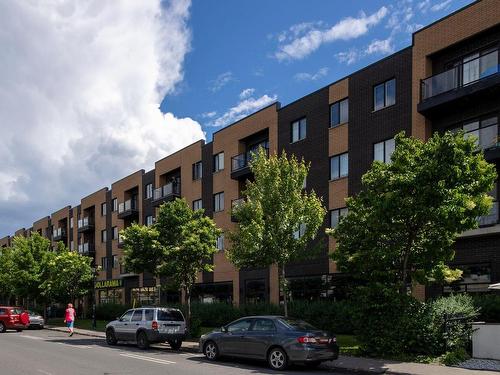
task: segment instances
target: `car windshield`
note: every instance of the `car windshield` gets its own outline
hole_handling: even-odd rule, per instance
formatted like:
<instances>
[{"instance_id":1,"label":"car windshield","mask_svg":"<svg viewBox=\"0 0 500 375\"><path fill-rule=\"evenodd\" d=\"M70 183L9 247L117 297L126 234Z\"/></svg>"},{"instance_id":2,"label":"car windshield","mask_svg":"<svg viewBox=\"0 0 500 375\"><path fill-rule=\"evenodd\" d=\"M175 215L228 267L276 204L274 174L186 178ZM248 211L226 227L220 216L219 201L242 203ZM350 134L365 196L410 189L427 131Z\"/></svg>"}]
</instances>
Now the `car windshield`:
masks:
<instances>
[{"instance_id":1,"label":"car windshield","mask_svg":"<svg viewBox=\"0 0 500 375\"><path fill-rule=\"evenodd\" d=\"M177 310L173 310L161 309L159 310L158 311L158 320L161 321L184 321L184 318L181 312Z\"/></svg>"},{"instance_id":2,"label":"car windshield","mask_svg":"<svg viewBox=\"0 0 500 375\"><path fill-rule=\"evenodd\" d=\"M11 313L12 314L20 314L24 311L21 309L17 308L14 308L10 309Z\"/></svg>"},{"instance_id":3,"label":"car windshield","mask_svg":"<svg viewBox=\"0 0 500 375\"><path fill-rule=\"evenodd\" d=\"M291 329L304 331L302 330L317 330L317 328L306 322L301 320L295 319L280 319L281 322L286 326Z\"/></svg>"}]
</instances>

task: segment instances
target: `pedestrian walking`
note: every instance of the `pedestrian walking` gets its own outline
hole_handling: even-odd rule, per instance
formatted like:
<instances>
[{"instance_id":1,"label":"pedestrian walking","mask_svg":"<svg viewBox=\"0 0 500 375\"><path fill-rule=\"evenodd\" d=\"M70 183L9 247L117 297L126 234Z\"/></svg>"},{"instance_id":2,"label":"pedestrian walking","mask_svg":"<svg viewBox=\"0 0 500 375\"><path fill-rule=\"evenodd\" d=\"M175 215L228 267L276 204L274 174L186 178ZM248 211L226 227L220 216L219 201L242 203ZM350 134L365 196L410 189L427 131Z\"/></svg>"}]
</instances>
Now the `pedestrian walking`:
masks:
<instances>
[{"instance_id":1,"label":"pedestrian walking","mask_svg":"<svg viewBox=\"0 0 500 375\"><path fill-rule=\"evenodd\" d=\"M68 328L70 338L74 333L74 329L75 311L72 304L70 303L69 303L65 312L65 318L64 322L65 322Z\"/></svg>"}]
</instances>

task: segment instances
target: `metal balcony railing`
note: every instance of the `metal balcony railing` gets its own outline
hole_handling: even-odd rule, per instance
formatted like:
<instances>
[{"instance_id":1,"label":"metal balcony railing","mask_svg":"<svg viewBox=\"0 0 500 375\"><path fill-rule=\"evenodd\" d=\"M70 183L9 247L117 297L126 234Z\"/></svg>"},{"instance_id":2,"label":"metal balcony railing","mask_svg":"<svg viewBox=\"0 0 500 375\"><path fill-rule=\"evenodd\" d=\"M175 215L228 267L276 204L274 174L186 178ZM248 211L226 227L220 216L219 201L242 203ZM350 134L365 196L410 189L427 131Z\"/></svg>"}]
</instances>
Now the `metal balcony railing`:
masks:
<instances>
[{"instance_id":1,"label":"metal balcony railing","mask_svg":"<svg viewBox=\"0 0 500 375\"><path fill-rule=\"evenodd\" d=\"M92 221L89 217L85 217L83 218L78 220L78 228L81 228L93 225Z\"/></svg>"},{"instance_id":2,"label":"metal balcony railing","mask_svg":"<svg viewBox=\"0 0 500 375\"><path fill-rule=\"evenodd\" d=\"M166 198L173 195L180 195L180 183L178 182L170 182L165 185L161 187L154 190L153 199L154 200L158 200L164 198Z\"/></svg>"},{"instance_id":3,"label":"metal balcony railing","mask_svg":"<svg viewBox=\"0 0 500 375\"><path fill-rule=\"evenodd\" d=\"M66 230L63 228L58 228L53 230L53 238L60 238L66 236Z\"/></svg>"},{"instance_id":4,"label":"metal balcony railing","mask_svg":"<svg viewBox=\"0 0 500 375\"><path fill-rule=\"evenodd\" d=\"M422 80L421 83L421 99L422 101L438 95L476 82L484 78L494 75L500 71L498 61L498 49L489 53L461 63L450 69Z\"/></svg>"},{"instance_id":5,"label":"metal balcony railing","mask_svg":"<svg viewBox=\"0 0 500 375\"><path fill-rule=\"evenodd\" d=\"M124 212L133 210L137 210L137 200L135 199L130 199L118 205L118 212L119 214Z\"/></svg>"},{"instance_id":6,"label":"metal balcony railing","mask_svg":"<svg viewBox=\"0 0 500 375\"><path fill-rule=\"evenodd\" d=\"M232 172L240 170L244 168L248 167L252 157L257 151L257 150L253 151L248 151L244 153L234 156L231 159L231 170ZM267 156L269 156L269 149L268 147L264 147Z\"/></svg>"},{"instance_id":7,"label":"metal balcony railing","mask_svg":"<svg viewBox=\"0 0 500 375\"><path fill-rule=\"evenodd\" d=\"M81 254L85 254L92 253L94 250L94 244L90 243L84 243L78 245L78 252Z\"/></svg>"}]
</instances>

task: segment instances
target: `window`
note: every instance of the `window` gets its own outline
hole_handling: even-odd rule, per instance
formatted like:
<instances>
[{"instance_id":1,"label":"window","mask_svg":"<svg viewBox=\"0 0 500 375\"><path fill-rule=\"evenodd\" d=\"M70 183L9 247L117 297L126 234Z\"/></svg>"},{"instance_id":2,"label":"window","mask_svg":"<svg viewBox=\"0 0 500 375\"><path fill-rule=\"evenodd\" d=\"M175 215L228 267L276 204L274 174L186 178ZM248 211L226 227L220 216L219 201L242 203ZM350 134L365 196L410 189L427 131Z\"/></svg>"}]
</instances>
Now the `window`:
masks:
<instances>
[{"instance_id":1,"label":"window","mask_svg":"<svg viewBox=\"0 0 500 375\"><path fill-rule=\"evenodd\" d=\"M202 199L198 199L198 200L193 201L193 210L198 210L203 208Z\"/></svg>"},{"instance_id":2,"label":"window","mask_svg":"<svg viewBox=\"0 0 500 375\"><path fill-rule=\"evenodd\" d=\"M243 319L227 326L227 331L230 332L244 332L248 331L253 322L253 319Z\"/></svg>"},{"instance_id":3,"label":"window","mask_svg":"<svg viewBox=\"0 0 500 375\"><path fill-rule=\"evenodd\" d=\"M396 86L396 79L391 79L374 87L374 112L381 109L395 104Z\"/></svg>"},{"instance_id":4,"label":"window","mask_svg":"<svg viewBox=\"0 0 500 375\"><path fill-rule=\"evenodd\" d=\"M348 99L344 99L344 100L339 101L331 105L330 110L330 117L331 115L330 123L330 127L334 127L338 125L343 124L348 122Z\"/></svg>"},{"instance_id":5,"label":"window","mask_svg":"<svg viewBox=\"0 0 500 375\"><path fill-rule=\"evenodd\" d=\"M101 216L105 216L107 213L107 209L105 201L104 203L101 203Z\"/></svg>"},{"instance_id":6,"label":"window","mask_svg":"<svg viewBox=\"0 0 500 375\"><path fill-rule=\"evenodd\" d=\"M157 319L160 321L178 321L183 322L184 318L181 312L177 310L167 309L158 309L157 314Z\"/></svg>"},{"instance_id":7,"label":"window","mask_svg":"<svg viewBox=\"0 0 500 375\"><path fill-rule=\"evenodd\" d=\"M150 183L145 186L145 198L148 199L152 198L153 196L153 184Z\"/></svg>"},{"instance_id":8,"label":"window","mask_svg":"<svg viewBox=\"0 0 500 375\"><path fill-rule=\"evenodd\" d=\"M499 220L499 212L497 188L497 181L494 184L493 190L487 194L492 197L492 205L489 212L485 215L479 217L478 220L479 226L485 226L497 224Z\"/></svg>"},{"instance_id":9,"label":"window","mask_svg":"<svg viewBox=\"0 0 500 375\"><path fill-rule=\"evenodd\" d=\"M107 270L108 268L108 266L107 257L101 257L101 269L103 270Z\"/></svg>"},{"instance_id":10,"label":"window","mask_svg":"<svg viewBox=\"0 0 500 375\"><path fill-rule=\"evenodd\" d=\"M143 312L142 308L141 310L136 310L133 315L131 321L142 321Z\"/></svg>"},{"instance_id":11,"label":"window","mask_svg":"<svg viewBox=\"0 0 500 375\"><path fill-rule=\"evenodd\" d=\"M465 138L473 136L476 138L476 145L481 149L487 149L496 146L498 139L498 117L490 115L482 118L477 118L466 122L451 130L455 132L459 130L463 130Z\"/></svg>"},{"instance_id":12,"label":"window","mask_svg":"<svg viewBox=\"0 0 500 375\"><path fill-rule=\"evenodd\" d=\"M101 230L101 242L103 242L103 243L107 241L107 230Z\"/></svg>"},{"instance_id":13,"label":"window","mask_svg":"<svg viewBox=\"0 0 500 375\"><path fill-rule=\"evenodd\" d=\"M332 228L336 228L342 218L342 217L346 216L348 212L348 208L341 208L339 209L335 209L330 211L330 227Z\"/></svg>"},{"instance_id":14,"label":"window","mask_svg":"<svg viewBox=\"0 0 500 375\"><path fill-rule=\"evenodd\" d=\"M292 123L291 126L291 143L297 142L297 141L305 139L306 135L306 129L307 127L306 118L303 118Z\"/></svg>"},{"instance_id":15,"label":"window","mask_svg":"<svg viewBox=\"0 0 500 375\"><path fill-rule=\"evenodd\" d=\"M193 167L193 180L197 180L202 178L202 162L200 161L198 162L193 164L192 169Z\"/></svg>"},{"instance_id":16,"label":"window","mask_svg":"<svg viewBox=\"0 0 500 375\"><path fill-rule=\"evenodd\" d=\"M112 201L112 211L114 212L118 210L118 203L117 198L113 198Z\"/></svg>"},{"instance_id":17,"label":"window","mask_svg":"<svg viewBox=\"0 0 500 375\"><path fill-rule=\"evenodd\" d=\"M151 215L147 215L149 216L146 216L145 220L146 226L150 226L153 225L153 216Z\"/></svg>"},{"instance_id":18,"label":"window","mask_svg":"<svg viewBox=\"0 0 500 375\"><path fill-rule=\"evenodd\" d=\"M117 240L118 238L118 230L117 226L113 226L115 227L112 227L112 238L113 240Z\"/></svg>"},{"instance_id":19,"label":"window","mask_svg":"<svg viewBox=\"0 0 500 375\"><path fill-rule=\"evenodd\" d=\"M223 234L217 238L216 243L216 248L220 251L224 250L224 234Z\"/></svg>"},{"instance_id":20,"label":"window","mask_svg":"<svg viewBox=\"0 0 500 375\"><path fill-rule=\"evenodd\" d=\"M395 142L394 138L392 138L387 140L374 144L374 161L380 161L384 163L390 163L391 159L391 157L395 149Z\"/></svg>"},{"instance_id":21,"label":"window","mask_svg":"<svg viewBox=\"0 0 500 375\"><path fill-rule=\"evenodd\" d=\"M301 238L305 233L306 229L306 227L305 223L301 223L299 226L299 227L293 234L294 238L297 240Z\"/></svg>"},{"instance_id":22,"label":"window","mask_svg":"<svg viewBox=\"0 0 500 375\"><path fill-rule=\"evenodd\" d=\"M214 166L213 171L216 172L217 172L224 169L224 153L222 152L215 155L214 156Z\"/></svg>"},{"instance_id":23,"label":"window","mask_svg":"<svg viewBox=\"0 0 500 375\"><path fill-rule=\"evenodd\" d=\"M348 176L348 152L343 154L337 155L330 158L330 180L334 180Z\"/></svg>"},{"instance_id":24,"label":"window","mask_svg":"<svg viewBox=\"0 0 500 375\"><path fill-rule=\"evenodd\" d=\"M73 251L74 251L74 241L70 241L70 250Z\"/></svg>"},{"instance_id":25,"label":"window","mask_svg":"<svg viewBox=\"0 0 500 375\"><path fill-rule=\"evenodd\" d=\"M307 185L307 176L306 176L303 181L302 188L302 189L306 189Z\"/></svg>"},{"instance_id":26,"label":"window","mask_svg":"<svg viewBox=\"0 0 500 375\"><path fill-rule=\"evenodd\" d=\"M214 194L214 212L224 211L224 192L219 192L221 193Z\"/></svg>"},{"instance_id":27,"label":"window","mask_svg":"<svg viewBox=\"0 0 500 375\"><path fill-rule=\"evenodd\" d=\"M70 220L70 229L73 229L73 224L74 226L73 222L74 224L73 217L71 217Z\"/></svg>"},{"instance_id":28,"label":"window","mask_svg":"<svg viewBox=\"0 0 500 375\"><path fill-rule=\"evenodd\" d=\"M120 321L130 321L131 318L134 311L132 310L127 311L125 314L124 314L121 316Z\"/></svg>"},{"instance_id":29,"label":"window","mask_svg":"<svg viewBox=\"0 0 500 375\"><path fill-rule=\"evenodd\" d=\"M254 324L252 328L252 331L261 331L259 332L266 331L276 331L275 326L272 320L268 319L256 319Z\"/></svg>"},{"instance_id":30,"label":"window","mask_svg":"<svg viewBox=\"0 0 500 375\"><path fill-rule=\"evenodd\" d=\"M119 268L119 259L117 255L112 255L112 268L116 269Z\"/></svg>"},{"instance_id":31,"label":"window","mask_svg":"<svg viewBox=\"0 0 500 375\"><path fill-rule=\"evenodd\" d=\"M144 309L144 315L145 321L153 321L154 319L154 310L150 309L146 309L145 311Z\"/></svg>"}]
</instances>

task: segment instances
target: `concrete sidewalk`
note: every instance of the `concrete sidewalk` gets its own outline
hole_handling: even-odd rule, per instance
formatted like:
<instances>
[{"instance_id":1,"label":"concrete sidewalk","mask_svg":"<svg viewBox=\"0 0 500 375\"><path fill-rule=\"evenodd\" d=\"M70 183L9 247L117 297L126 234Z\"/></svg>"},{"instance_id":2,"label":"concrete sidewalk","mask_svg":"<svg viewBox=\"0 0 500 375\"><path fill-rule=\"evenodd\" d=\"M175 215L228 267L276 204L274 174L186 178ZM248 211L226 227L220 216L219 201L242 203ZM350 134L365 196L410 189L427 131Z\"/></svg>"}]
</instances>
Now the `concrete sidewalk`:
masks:
<instances>
[{"instance_id":1,"label":"concrete sidewalk","mask_svg":"<svg viewBox=\"0 0 500 375\"><path fill-rule=\"evenodd\" d=\"M340 356L338 360L324 363L321 367L345 373L349 373L365 375L382 374L417 375L499 375L500 372L479 370L473 370L435 365L422 364L405 362L389 361L382 360L349 356ZM100 332L75 328L75 334L105 339L105 332ZM190 341L184 341L181 350L194 353L200 352L198 342ZM61 327L47 326L46 329L67 333L67 328Z\"/></svg>"}]
</instances>

